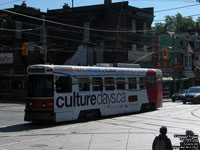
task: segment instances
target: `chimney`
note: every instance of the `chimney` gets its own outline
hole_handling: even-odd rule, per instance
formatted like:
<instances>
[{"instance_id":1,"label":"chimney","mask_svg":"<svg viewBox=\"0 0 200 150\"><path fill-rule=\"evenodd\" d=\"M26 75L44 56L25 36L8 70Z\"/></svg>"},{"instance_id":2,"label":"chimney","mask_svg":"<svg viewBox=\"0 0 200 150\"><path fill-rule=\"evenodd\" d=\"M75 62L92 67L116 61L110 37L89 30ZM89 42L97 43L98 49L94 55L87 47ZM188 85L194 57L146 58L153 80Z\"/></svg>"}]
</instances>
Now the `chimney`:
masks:
<instances>
[{"instance_id":1,"label":"chimney","mask_svg":"<svg viewBox=\"0 0 200 150\"><path fill-rule=\"evenodd\" d=\"M112 2L112 0L104 0L104 4L106 5L110 5Z\"/></svg>"},{"instance_id":2,"label":"chimney","mask_svg":"<svg viewBox=\"0 0 200 150\"><path fill-rule=\"evenodd\" d=\"M64 3L63 8L63 9L67 9L70 8L68 4Z\"/></svg>"},{"instance_id":3,"label":"chimney","mask_svg":"<svg viewBox=\"0 0 200 150\"><path fill-rule=\"evenodd\" d=\"M27 7L27 6L24 0L23 3L20 5L23 7Z\"/></svg>"}]
</instances>

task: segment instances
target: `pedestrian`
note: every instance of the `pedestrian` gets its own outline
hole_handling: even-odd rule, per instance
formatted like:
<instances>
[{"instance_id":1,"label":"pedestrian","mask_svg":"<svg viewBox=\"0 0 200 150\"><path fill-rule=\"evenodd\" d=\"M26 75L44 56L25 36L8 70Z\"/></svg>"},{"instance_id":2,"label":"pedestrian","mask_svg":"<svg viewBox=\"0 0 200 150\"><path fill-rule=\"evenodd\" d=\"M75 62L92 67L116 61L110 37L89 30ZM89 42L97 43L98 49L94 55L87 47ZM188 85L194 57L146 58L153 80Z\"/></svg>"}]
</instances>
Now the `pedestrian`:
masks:
<instances>
[{"instance_id":1,"label":"pedestrian","mask_svg":"<svg viewBox=\"0 0 200 150\"><path fill-rule=\"evenodd\" d=\"M167 136L166 133L167 135L167 128L166 126L162 126L160 129L160 133L159 136L156 136L153 142L152 146L152 150L173 150L172 146L171 141Z\"/></svg>"},{"instance_id":2,"label":"pedestrian","mask_svg":"<svg viewBox=\"0 0 200 150\"><path fill-rule=\"evenodd\" d=\"M182 142L181 140L180 146L180 150L200 150L200 145L198 140L198 136L197 134L196 136L192 130L186 130L185 137L185 139L184 137Z\"/></svg>"}]
</instances>

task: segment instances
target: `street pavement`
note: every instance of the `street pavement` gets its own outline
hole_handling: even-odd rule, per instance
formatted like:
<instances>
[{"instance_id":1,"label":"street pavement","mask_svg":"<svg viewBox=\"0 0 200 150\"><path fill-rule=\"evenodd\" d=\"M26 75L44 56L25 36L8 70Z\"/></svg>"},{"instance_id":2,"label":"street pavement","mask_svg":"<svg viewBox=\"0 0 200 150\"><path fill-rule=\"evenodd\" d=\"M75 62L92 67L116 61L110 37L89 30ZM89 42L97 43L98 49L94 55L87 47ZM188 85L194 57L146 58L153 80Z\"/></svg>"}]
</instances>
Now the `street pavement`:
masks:
<instances>
[{"instance_id":1,"label":"street pavement","mask_svg":"<svg viewBox=\"0 0 200 150\"><path fill-rule=\"evenodd\" d=\"M104 118L99 120L83 122L68 122L52 124L34 124L23 121L24 111L24 104L0 103L0 150L50 150L126 150L151 150L152 143L155 136L159 134L159 130L160 126L164 125L168 127L168 136L172 141L173 146L178 146L180 142L179 138L173 137L176 135L183 135L187 129L192 129L196 134L200 134L200 105L187 104L185 105L180 102L172 103L170 99L163 101L163 107L159 108L158 110L144 113L139 113L114 117Z\"/></svg>"}]
</instances>

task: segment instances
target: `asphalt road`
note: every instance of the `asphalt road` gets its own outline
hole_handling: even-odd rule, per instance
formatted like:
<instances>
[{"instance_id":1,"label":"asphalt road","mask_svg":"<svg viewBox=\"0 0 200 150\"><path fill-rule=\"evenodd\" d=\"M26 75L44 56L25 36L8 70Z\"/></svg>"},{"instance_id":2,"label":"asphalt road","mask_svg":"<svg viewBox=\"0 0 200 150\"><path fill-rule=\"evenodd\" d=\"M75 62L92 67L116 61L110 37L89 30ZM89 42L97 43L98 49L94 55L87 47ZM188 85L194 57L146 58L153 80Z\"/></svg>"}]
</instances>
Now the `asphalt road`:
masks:
<instances>
[{"instance_id":1,"label":"asphalt road","mask_svg":"<svg viewBox=\"0 0 200 150\"><path fill-rule=\"evenodd\" d=\"M173 103L168 100L163 103L163 107L158 109L158 110L145 113L140 113L115 117L100 119L100 120L84 122L65 123L47 124L34 124L23 121L24 113L24 104L20 104L0 103L0 150L50 150L100 150L151 150L152 143L155 136L159 134L159 130L160 126L164 125L168 127L168 137L171 138L173 146L178 146L180 142L179 138L174 137L174 135L183 135L187 129L192 129L195 133L200 135L200 105L188 104L185 105L180 102Z\"/></svg>"}]
</instances>

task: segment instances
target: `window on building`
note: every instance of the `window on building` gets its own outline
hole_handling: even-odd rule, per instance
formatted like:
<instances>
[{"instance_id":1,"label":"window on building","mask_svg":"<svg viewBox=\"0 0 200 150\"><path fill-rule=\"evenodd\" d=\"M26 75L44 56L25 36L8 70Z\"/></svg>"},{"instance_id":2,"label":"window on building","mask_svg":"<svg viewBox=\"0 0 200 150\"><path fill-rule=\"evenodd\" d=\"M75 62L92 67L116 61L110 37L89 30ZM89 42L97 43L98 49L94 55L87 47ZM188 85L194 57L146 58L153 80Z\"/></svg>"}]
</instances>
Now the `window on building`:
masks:
<instances>
[{"instance_id":1,"label":"window on building","mask_svg":"<svg viewBox=\"0 0 200 150\"><path fill-rule=\"evenodd\" d=\"M79 91L90 91L90 79L88 78L79 78Z\"/></svg>"},{"instance_id":2,"label":"window on building","mask_svg":"<svg viewBox=\"0 0 200 150\"><path fill-rule=\"evenodd\" d=\"M184 63L186 67L190 66L188 64L188 56L184 56Z\"/></svg>"},{"instance_id":3,"label":"window on building","mask_svg":"<svg viewBox=\"0 0 200 150\"><path fill-rule=\"evenodd\" d=\"M198 48L200 48L199 43L197 40L195 43L194 41L194 48L200 49Z\"/></svg>"},{"instance_id":4,"label":"window on building","mask_svg":"<svg viewBox=\"0 0 200 150\"><path fill-rule=\"evenodd\" d=\"M72 81L71 77L59 77L56 81L56 92L59 93L68 93L72 91Z\"/></svg>"},{"instance_id":5,"label":"window on building","mask_svg":"<svg viewBox=\"0 0 200 150\"><path fill-rule=\"evenodd\" d=\"M134 77L130 78L128 78L128 84L129 90L133 90L137 89L137 87L136 78Z\"/></svg>"},{"instance_id":6,"label":"window on building","mask_svg":"<svg viewBox=\"0 0 200 150\"><path fill-rule=\"evenodd\" d=\"M22 27L22 23L20 22L16 22L16 39L22 39L22 32L21 31Z\"/></svg>"},{"instance_id":7,"label":"window on building","mask_svg":"<svg viewBox=\"0 0 200 150\"><path fill-rule=\"evenodd\" d=\"M147 32L147 22L143 22L143 33L146 34Z\"/></svg>"},{"instance_id":8,"label":"window on building","mask_svg":"<svg viewBox=\"0 0 200 150\"><path fill-rule=\"evenodd\" d=\"M86 42L90 40L90 32L89 27L90 29L90 23L88 22L84 22L84 41L86 41Z\"/></svg>"},{"instance_id":9,"label":"window on building","mask_svg":"<svg viewBox=\"0 0 200 150\"><path fill-rule=\"evenodd\" d=\"M144 51L147 51L147 47L148 49L147 45L144 45Z\"/></svg>"},{"instance_id":10,"label":"window on building","mask_svg":"<svg viewBox=\"0 0 200 150\"><path fill-rule=\"evenodd\" d=\"M137 20L136 29L137 30L139 34L144 34L142 33L143 29L143 21L141 20Z\"/></svg>"},{"instance_id":11,"label":"window on building","mask_svg":"<svg viewBox=\"0 0 200 150\"><path fill-rule=\"evenodd\" d=\"M188 46L188 42L187 41L183 41L183 47L187 47Z\"/></svg>"},{"instance_id":12,"label":"window on building","mask_svg":"<svg viewBox=\"0 0 200 150\"><path fill-rule=\"evenodd\" d=\"M143 44L137 43L137 47L136 45L137 49L135 50L140 51L144 51L144 47Z\"/></svg>"},{"instance_id":13,"label":"window on building","mask_svg":"<svg viewBox=\"0 0 200 150\"><path fill-rule=\"evenodd\" d=\"M189 56L189 67L192 67L192 58L193 57Z\"/></svg>"},{"instance_id":14,"label":"window on building","mask_svg":"<svg viewBox=\"0 0 200 150\"><path fill-rule=\"evenodd\" d=\"M7 33L7 29L6 31L7 27L7 24L5 18L0 18L0 29L1 27L0 31L0 35L6 35Z\"/></svg>"},{"instance_id":15,"label":"window on building","mask_svg":"<svg viewBox=\"0 0 200 150\"><path fill-rule=\"evenodd\" d=\"M3 78L5 77L1 78L0 79L0 96L9 94L10 93L10 89L9 78Z\"/></svg>"},{"instance_id":16,"label":"window on building","mask_svg":"<svg viewBox=\"0 0 200 150\"><path fill-rule=\"evenodd\" d=\"M25 85L24 80L20 79L16 80L18 79L16 79L12 81L12 88L13 90L24 89L25 87Z\"/></svg>"},{"instance_id":17,"label":"window on building","mask_svg":"<svg viewBox=\"0 0 200 150\"><path fill-rule=\"evenodd\" d=\"M105 78L105 90L114 90L115 89L114 82L114 78L112 77L109 77Z\"/></svg>"},{"instance_id":18,"label":"window on building","mask_svg":"<svg viewBox=\"0 0 200 150\"><path fill-rule=\"evenodd\" d=\"M132 44L132 51L136 51L137 49L137 48L136 44Z\"/></svg>"},{"instance_id":19,"label":"window on building","mask_svg":"<svg viewBox=\"0 0 200 150\"><path fill-rule=\"evenodd\" d=\"M92 87L93 91L102 91L103 90L103 86L101 85L103 85L102 80L102 78L96 77L97 78L92 78Z\"/></svg>"},{"instance_id":20,"label":"window on building","mask_svg":"<svg viewBox=\"0 0 200 150\"><path fill-rule=\"evenodd\" d=\"M116 78L117 89L121 90L125 90L125 78Z\"/></svg>"},{"instance_id":21,"label":"window on building","mask_svg":"<svg viewBox=\"0 0 200 150\"><path fill-rule=\"evenodd\" d=\"M132 32L135 33L136 33L136 20L132 20Z\"/></svg>"}]
</instances>

